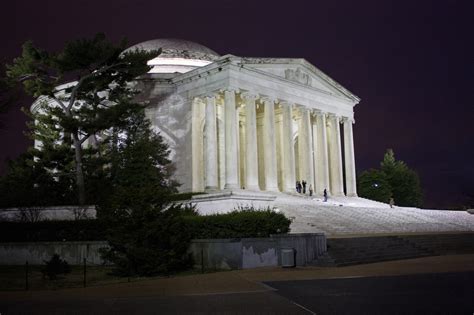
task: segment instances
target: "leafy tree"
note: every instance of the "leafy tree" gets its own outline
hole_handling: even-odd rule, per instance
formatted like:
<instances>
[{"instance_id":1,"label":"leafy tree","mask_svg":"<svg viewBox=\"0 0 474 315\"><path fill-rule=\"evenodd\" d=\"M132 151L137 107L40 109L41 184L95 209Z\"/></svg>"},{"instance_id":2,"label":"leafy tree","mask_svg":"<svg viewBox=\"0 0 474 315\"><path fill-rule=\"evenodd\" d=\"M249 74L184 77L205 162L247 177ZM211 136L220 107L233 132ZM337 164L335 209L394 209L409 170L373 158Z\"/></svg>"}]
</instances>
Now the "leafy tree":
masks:
<instances>
[{"instance_id":1,"label":"leafy tree","mask_svg":"<svg viewBox=\"0 0 474 315\"><path fill-rule=\"evenodd\" d=\"M151 130L150 122L145 117L143 107L127 118L127 125L120 128L115 126L112 136L108 138L106 145L108 149L105 156L110 163L107 172L110 193L103 198L99 204L102 214L111 215L115 218L141 211L151 206L157 205L161 206L169 203L172 194L176 193L178 184L171 177L174 170L173 163L168 159L169 153L168 146L160 135Z\"/></svg>"},{"instance_id":2,"label":"leafy tree","mask_svg":"<svg viewBox=\"0 0 474 315\"><path fill-rule=\"evenodd\" d=\"M387 180L389 183L392 191L392 195L396 203L401 206L411 206L420 207L422 204L422 192L419 178L415 171L411 169L402 161L395 159L394 150L388 149L381 164L381 170L386 176Z\"/></svg>"},{"instance_id":3,"label":"leafy tree","mask_svg":"<svg viewBox=\"0 0 474 315\"><path fill-rule=\"evenodd\" d=\"M392 189L384 172L376 169L372 169L362 172L358 178L358 192L360 196L366 198L386 203L390 198L392 193Z\"/></svg>"},{"instance_id":4,"label":"leafy tree","mask_svg":"<svg viewBox=\"0 0 474 315\"><path fill-rule=\"evenodd\" d=\"M170 203L171 195L176 192L176 183L170 179L173 170L171 162L168 158L169 152L168 147L160 135L153 132L142 110L130 116L125 127L114 129L113 136L109 137L110 175L110 184L111 193L99 203L98 213L109 225L107 236L110 248L103 251L104 258L113 262L117 273L123 275L146 275L165 274L191 266L187 251L192 236L185 226L182 216L183 212L180 205L174 205Z\"/></svg>"},{"instance_id":5,"label":"leafy tree","mask_svg":"<svg viewBox=\"0 0 474 315\"><path fill-rule=\"evenodd\" d=\"M396 160L393 150L388 149L384 156L384 158L380 165L380 170L374 169L361 173L358 179L358 186L359 196L383 202L388 202L390 197L393 197L396 204L402 206L412 206L419 207L422 203L422 194L420 181L418 176L415 171L411 169L402 161Z\"/></svg>"},{"instance_id":6,"label":"leafy tree","mask_svg":"<svg viewBox=\"0 0 474 315\"><path fill-rule=\"evenodd\" d=\"M86 202L86 193L84 167L84 151L88 140L93 142L113 126L119 126L135 109L135 104L131 101L137 93L130 82L149 71L150 67L145 63L160 53L139 51L122 53L127 46L124 40L118 46L108 42L103 34L97 34L94 38L78 40L67 43L62 51L55 53L50 53L34 46L30 40L23 45L22 55L15 59L12 64L7 65L6 75L8 83L11 87L21 83L23 90L28 94L39 99L38 104L48 102L47 106L42 106L34 118L54 120L58 130L64 139L70 139L74 155L74 172L78 203L83 206Z\"/></svg>"},{"instance_id":7,"label":"leafy tree","mask_svg":"<svg viewBox=\"0 0 474 315\"><path fill-rule=\"evenodd\" d=\"M55 204L64 204L68 203L71 197L71 191L66 188L62 183L57 181L49 171L40 163L35 161L32 154L28 152L16 159L9 162L6 175L0 178L0 207L21 207L44 206Z\"/></svg>"}]
</instances>

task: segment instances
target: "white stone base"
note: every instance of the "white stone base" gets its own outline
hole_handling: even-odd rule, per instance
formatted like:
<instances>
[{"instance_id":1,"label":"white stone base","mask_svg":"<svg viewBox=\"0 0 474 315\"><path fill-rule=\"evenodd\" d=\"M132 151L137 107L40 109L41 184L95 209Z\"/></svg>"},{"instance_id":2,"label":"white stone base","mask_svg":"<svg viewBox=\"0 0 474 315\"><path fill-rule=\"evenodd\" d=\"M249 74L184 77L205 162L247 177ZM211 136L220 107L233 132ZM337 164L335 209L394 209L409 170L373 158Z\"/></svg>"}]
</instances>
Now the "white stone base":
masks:
<instances>
[{"instance_id":1,"label":"white stone base","mask_svg":"<svg viewBox=\"0 0 474 315\"><path fill-rule=\"evenodd\" d=\"M277 197L276 193L261 192L246 190L230 190L228 191L222 191L217 193L198 195L192 197L191 204L195 205L200 214L206 215L218 213L227 213L242 207L246 207L251 206L257 209L263 209L268 207L272 207L272 203Z\"/></svg>"}]
</instances>

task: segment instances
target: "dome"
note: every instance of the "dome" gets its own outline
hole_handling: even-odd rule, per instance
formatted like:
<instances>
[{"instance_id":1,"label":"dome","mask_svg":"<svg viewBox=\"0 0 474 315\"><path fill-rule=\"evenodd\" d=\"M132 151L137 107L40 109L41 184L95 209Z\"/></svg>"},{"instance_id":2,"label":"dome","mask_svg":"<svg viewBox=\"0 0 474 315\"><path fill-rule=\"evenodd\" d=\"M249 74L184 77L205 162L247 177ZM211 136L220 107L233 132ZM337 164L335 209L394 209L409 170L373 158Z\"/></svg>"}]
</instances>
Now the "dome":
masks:
<instances>
[{"instance_id":1,"label":"dome","mask_svg":"<svg viewBox=\"0 0 474 315\"><path fill-rule=\"evenodd\" d=\"M143 42L130 47L125 52L137 50L151 51L155 50L162 49L162 53L157 57L149 61L148 64L154 67L150 71L150 73L184 73L211 63L215 60L219 58L219 54L208 48L195 42L178 39L156 39Z\"/></svg>"}]
</instances>

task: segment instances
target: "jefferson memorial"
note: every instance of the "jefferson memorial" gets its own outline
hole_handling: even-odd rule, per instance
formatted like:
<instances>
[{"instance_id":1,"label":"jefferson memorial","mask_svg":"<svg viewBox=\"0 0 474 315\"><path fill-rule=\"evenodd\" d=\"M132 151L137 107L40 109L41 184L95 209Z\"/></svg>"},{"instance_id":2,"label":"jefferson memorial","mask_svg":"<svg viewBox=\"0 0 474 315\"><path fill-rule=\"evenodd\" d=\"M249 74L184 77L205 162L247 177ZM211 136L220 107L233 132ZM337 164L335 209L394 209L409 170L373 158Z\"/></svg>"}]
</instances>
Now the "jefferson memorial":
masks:
<instances>
[{"instance_id":1,"label":"jefferson memorial","mask_svg":"<svg viewBox=\"0 0 474 315\"><path fill-rule=\"evenodd\" d=\"M170 158L177 168L174 174L182 192L207 192L192 197L190 201L201 214L222 213L249 206L280 211L292 220L291 233L308 233L321 232L330 235L351 234L455 231L459 232L474 231L474 216L466 212L397 207L393 209L387 204L357 197L353 134L354 106L361 100L304 59L282 58L253 58L228 55L220 56L212 50L197 43L173 39L158 39L137 44L127 49L153 51L162 48L162 53L148 62L152 69L134 83L140 92L138 101L146 105L146 114L155 130L163 136L170 148ZM316 196L310 197L306 194L296 194L296 181L304 181L313 187ZM74 209L46 209L50 218L65 218ZM325 189L331 197L325 202L321 196ZM0 218L11 216L14 210L0 213Z\"/></svg>"},{"instance_id":2,"label":"jefferson memorial","mask_svg":"<svg viewBox=\"0 0 474 315\"><path fill-rule=\"evenodd\" d=\"M152 68L146 76L138 80L141 100L147 103L147 117L151 120L153 128L167 140L176 169L175 177L182 184L180 191L197 192L214 192L245 189L250 191L295 192L295 181L304 181L313 187L316 195L322 195L325 188L331 196L357 196L353 138L354 106L361 100L307 61L300 58L254 58L229 55L221 56L212 50L194 42L172 39L158 39L137 44L127 49L149 51L162 49L162 54L148 62Z\"/></svg>"}]
</instances>

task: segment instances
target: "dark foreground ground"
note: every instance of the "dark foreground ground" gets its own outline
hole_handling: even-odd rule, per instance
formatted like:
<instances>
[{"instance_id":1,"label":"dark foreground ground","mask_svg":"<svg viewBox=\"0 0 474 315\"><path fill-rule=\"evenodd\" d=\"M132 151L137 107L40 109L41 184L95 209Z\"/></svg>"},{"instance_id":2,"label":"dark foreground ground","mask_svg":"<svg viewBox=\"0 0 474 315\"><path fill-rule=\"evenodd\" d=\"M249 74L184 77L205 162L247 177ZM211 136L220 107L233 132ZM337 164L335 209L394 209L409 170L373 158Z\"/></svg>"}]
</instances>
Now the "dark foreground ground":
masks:
<instances>
[{"instance_id":1,"label":"dark foreground ground","mask_svg":"<svg viewBox=\"0 0 474 315\"><path fill-rule=\"evenodd\" d=\"M433 257L346 267L332 268L309 267L292 269L272 268L224 272L105 285L92 286L84 289L36 290L11 292L0 292L0 314L214 314L474 314L474 255L455 256Z\"/></svg>"}]
</instances>

